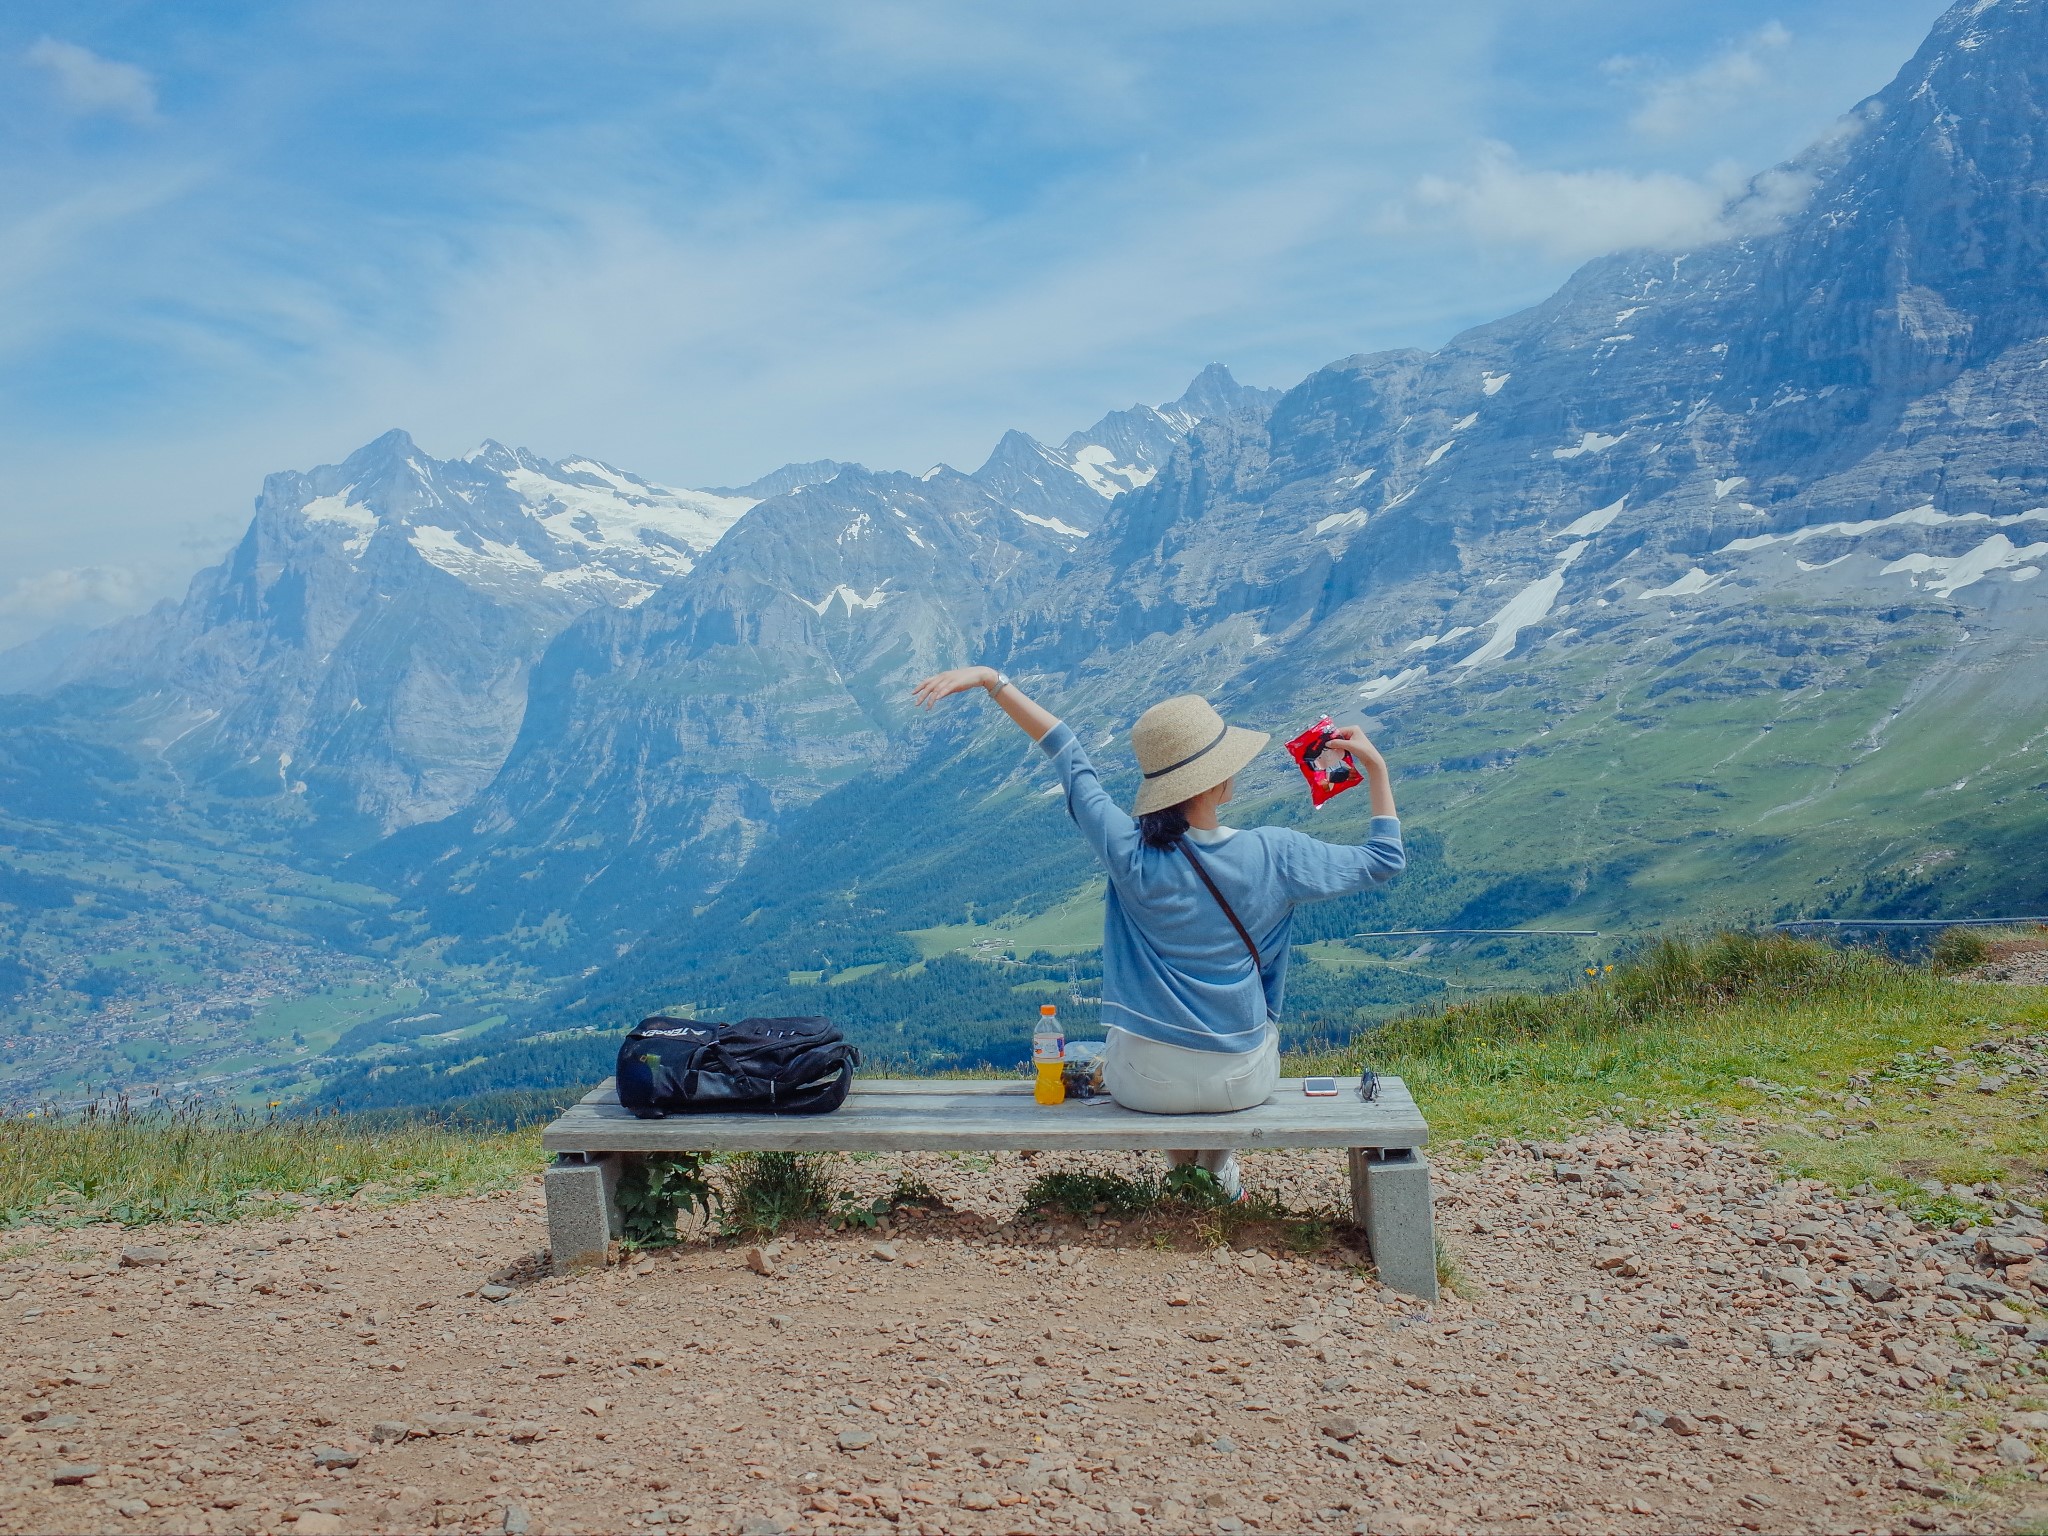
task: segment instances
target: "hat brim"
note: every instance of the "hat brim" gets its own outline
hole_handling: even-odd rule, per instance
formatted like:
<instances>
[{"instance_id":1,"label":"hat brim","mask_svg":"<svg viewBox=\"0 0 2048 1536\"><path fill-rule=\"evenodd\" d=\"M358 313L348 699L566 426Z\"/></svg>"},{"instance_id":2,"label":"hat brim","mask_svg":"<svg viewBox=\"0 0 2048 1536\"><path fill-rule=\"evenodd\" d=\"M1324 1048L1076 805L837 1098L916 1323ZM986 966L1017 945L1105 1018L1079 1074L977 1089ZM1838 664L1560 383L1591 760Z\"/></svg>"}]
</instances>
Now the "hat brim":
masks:
<instances>
[{"instance_id":1,"label":"hat brim","mask_svg":"<svg viewBox=\"0 0 2048 1536\"><path fill-rule=\"evenodd\" d=\"M1220 743L1199 757L1159 778L1143 781L1131 814L1142 815L1171 807L1225 782L1248 766L1272 739L1268 733L1228 726Z\"/></svg>"}]
</instances>

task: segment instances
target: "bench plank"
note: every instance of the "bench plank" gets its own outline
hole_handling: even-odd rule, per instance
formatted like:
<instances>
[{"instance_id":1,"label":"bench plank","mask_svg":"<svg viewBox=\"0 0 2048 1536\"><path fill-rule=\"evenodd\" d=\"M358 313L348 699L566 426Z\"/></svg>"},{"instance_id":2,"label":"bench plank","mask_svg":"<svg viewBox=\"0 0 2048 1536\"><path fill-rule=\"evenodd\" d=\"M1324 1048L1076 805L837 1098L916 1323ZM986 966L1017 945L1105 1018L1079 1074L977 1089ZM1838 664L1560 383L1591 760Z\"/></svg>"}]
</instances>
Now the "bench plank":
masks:
<instances>
[{"instance_id":1,"label":"bench plank","mask_svg":"<svg viewBox=\"0 0 2048 1536\"><path fill-rule=\"evenodd\" d=\"M1362 1103L1348 1082L1336 1098L1306 1098L1297 1079L1283 1079L1271 1102L1229 1114L1153 1115L1127 1110L1106 1099L1039 1107L1027 1080L859 1080L843 1108L827 1115L780 1117L757 1114L700 1114L641 1121L620 1107L608 1082L543 1130L543 1147L553 1153L643 1153L669 1151L751 1151L1102 1150L1321 1147L1419 1148L1428 1142L1428 1127L1401 1079L1382 1076L1378 1101Z\"/></svg>"}]
</instances>

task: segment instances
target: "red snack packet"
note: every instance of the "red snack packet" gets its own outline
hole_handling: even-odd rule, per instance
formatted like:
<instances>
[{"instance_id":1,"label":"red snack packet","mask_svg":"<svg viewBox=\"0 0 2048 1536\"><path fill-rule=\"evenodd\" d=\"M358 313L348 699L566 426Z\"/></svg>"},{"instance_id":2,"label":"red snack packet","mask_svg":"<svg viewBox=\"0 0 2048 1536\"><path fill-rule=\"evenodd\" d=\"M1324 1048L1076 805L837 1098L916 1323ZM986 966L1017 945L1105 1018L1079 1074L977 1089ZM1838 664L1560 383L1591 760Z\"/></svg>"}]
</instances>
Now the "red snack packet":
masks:
<instances>
[{"instance_id":1,"label":"red snack packet","mask_svg":"<svg viewBox=\"0 0 2048 1536\"><path fill-rule=\"evenodd\" d=\"M1313 805L1319 807L1328 800L1361 782L1363 777L1349 753L1329 745L1329 738L1334 728L1331 720L1326 714L1312 726L1285 744L1308 782Z\"/></svg>"}]
</instances>

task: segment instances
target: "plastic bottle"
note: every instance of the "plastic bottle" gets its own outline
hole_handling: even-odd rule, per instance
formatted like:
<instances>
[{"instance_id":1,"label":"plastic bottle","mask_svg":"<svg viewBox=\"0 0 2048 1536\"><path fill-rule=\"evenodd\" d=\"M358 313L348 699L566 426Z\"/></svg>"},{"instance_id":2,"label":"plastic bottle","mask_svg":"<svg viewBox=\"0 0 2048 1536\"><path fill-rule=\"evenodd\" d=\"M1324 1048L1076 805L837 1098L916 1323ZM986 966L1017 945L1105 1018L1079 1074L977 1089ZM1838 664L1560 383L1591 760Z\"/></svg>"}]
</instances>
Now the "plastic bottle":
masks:
<instances>
[{"instance_id":1,"label":"plastic bottle","mask_svg":"<svg viewBox=\"0 0 2048 1536\"><path fill-rule=\"evenodd\" d=\"M1056 1004L1041 1005L1041 1017L1033 1040L1033 1054L1037 1076L1034 1094L1036 1102L1042 1105L1056 1105L1062 1103L1066 1095L1063 1078L1065 1051L1064 1035L1056 1017Z\"/></svg>"}]
</instances>

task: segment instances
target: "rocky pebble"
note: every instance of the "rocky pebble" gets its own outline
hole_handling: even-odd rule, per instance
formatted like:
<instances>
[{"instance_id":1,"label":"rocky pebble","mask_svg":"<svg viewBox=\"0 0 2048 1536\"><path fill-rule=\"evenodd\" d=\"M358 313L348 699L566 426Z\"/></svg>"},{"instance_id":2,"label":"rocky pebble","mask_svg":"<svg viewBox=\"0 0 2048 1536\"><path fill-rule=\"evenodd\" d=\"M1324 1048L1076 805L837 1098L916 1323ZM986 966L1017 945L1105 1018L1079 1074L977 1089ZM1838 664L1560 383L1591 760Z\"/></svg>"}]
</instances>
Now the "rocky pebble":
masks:
<instances>
[{"instance_id":1,"label":"rocky pebble","mask_svg":"<svg viewBox=\"0 0 2048 1536\"><path fill-rule=\"evenodd\" d=\"M1050 1159L920 1157L843 1166L861 1199L885 1192L906 1165L939 1199L871 1234L789 1233L772 1252L695 1242L630 1265L568 1278L547 1274L538 1188L392 1208L324 1207L233 1228L163 1229L163 1261L122 1266L118 1242L69 1231L0 1266L15 1295L0 1306L12 1364L0 1403L0 1530L674 1532L1360 1532L1364 1533L2018 1530L2048 1470L2044 1223L2030 1204L1976 1198L1950 1227L1918 1225L1882 1200L1782 1178L1771 1157L1740 1136L1678 1124L1503 1146L1437 1172L1439 1224L1470 1296L1427 1306L1383 1288L1340 1243L1295 1250L1280 1229L1240 1226L1237 1246L1208 1247L1200 1223L1014 1221L1015 1195ZM1247 1158L1251 1179L1299 1208L1334 1203L1345 1188L1341 1156L1268 1152ZM1075 1166L1130 1170L1131 1160L1075 1158Z\"/></svg>"},{"instance_id":2,"label":"rocky pebble","mask_svg":"<svg viewBox=\"0 0 2048 1536\"><path fill-rule=\"evenodd\" d=\"M1965 973L1965 979L2023 986L2048 986L2048 942L2040 939L2010 939L1994 943L1994 955L1984 963Z\"/></svg>"}]
</instances>

